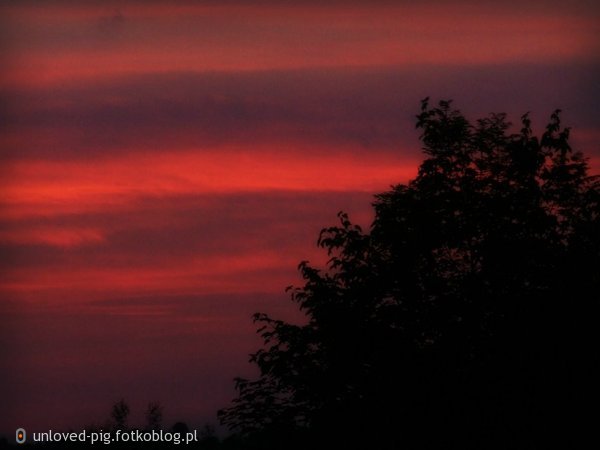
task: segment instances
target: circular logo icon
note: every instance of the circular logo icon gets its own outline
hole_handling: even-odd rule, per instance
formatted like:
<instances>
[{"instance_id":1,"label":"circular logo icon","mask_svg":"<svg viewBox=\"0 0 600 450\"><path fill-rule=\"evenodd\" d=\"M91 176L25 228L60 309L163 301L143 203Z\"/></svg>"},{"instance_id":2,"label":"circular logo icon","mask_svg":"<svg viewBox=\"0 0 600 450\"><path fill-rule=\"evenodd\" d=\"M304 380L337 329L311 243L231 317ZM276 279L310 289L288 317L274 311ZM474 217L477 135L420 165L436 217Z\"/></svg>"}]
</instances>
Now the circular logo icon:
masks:
<instances>
[{"instance_id":1,"label":"circular logo icon","mask_svg":"<svg viewBox=\"0 0 600 450\"><path fill-rule=\"evenodd\" d=\"M23 444L26 440L26 433L25 429L21 428L20 428L16 430L16 442L19 444Z\"/></svg>"}]
</instances>

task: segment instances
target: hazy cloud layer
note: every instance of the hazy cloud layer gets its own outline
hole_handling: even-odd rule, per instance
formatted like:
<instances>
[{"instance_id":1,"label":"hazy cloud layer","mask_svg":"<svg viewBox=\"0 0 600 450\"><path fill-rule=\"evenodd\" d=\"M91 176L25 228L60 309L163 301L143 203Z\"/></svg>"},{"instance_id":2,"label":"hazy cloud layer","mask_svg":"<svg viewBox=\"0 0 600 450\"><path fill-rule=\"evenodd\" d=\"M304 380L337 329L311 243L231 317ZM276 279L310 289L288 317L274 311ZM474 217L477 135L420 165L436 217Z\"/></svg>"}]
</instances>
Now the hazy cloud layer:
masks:
<instances>
[{"instance_id":1,"label":"hazy cloud layer","mask_svg":"<svg viewBox=\"0 0 600 450\"><path fill-rule=\"evenodd\" d=\"M143 198L129 204L126 210L98 210L94 212L58 214L53 216L32 216L0 221L0 250L4 256L0 265L3 274L0 289L6 299L41 300L52 306L77 308L84 298L99 298L148 293L281 291L296 279L295 266L303 259L313 259L318 253L315 244L320 228L337 222L335 213L340 209L347 211L360 223L369 226L371 194L346 192L331 193L265 192L261 193L157 198ZM324 255L318 254L318 263L324 261Z\"/></svg>"},{"instance_id":2,"label":"hazy cloud layer","mask_svg":"<svg viewBox=\"0 0 600 450\"><path fill-rule=\"evenodd\" d=\"M251 153L263 145L294 147L301 146L303 152L360 152L397 152L400 147L414 151L418 146L414 129L414 116L421 98L455 98L457 106L479 116L500 111L512 113L514 121L525 111L532 111L535 123L541 126L554 108L564 109L566 121L576 124L575 131L598 128L597 104L598 88L595 82L600 71L597 65L525 65L471 67L467 69L441 66L400 68L273 71L250 73L196 73L150 74L99 81L95 83L74 83L63 86L13 89L0 92L3 108L3 158L78 159L144 151L171 152L180 148L214 153L216 147L236 145Z\"/></svg>"}]
</instances>

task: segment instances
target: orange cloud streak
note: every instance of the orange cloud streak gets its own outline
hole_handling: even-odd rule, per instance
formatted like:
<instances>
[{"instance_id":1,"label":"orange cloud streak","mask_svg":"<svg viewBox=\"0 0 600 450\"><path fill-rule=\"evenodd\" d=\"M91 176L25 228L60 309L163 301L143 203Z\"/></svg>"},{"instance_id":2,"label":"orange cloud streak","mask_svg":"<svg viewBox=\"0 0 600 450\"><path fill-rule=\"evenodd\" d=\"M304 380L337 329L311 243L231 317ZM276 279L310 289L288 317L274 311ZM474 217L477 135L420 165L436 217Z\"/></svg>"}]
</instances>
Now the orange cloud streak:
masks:
<instances>
[{"instance_id":1,"label":"orange cloud streak","mask_svg":"<svg viewBox=\"0 0 600 450\"><path fill-rule=\"evenodd\" d=\"M298 263L298 256L293 254L285 257L274 249L268 250L258 250L247 253L241 253L234 256L202 255L192 259L173 261L163 261L163 267L141 267L137 266L121 267L67 266L36 268L25 268L6 270L0 283L0 292L5 299L16 299L37 304L47 303L57 306L68 304L73 306L91 301L122 296L160 295L205 294L264 292L282 293L284 287L296 278L295 268ZM303 251L303 257L314 256L313 260L323 261L323 257L313 249Z\"/></svg>"},{"instance_id":2,"label":"orange cloud streak","mask_svg":"<svg viewBox=\"0 0 600 450\"><path fill-rule=\"evenodd\" d=\"M98 228L80 227L35 226L28 228L21 228L17 230L4 231L0 231L0 243L7 243L23 245L41 244L62 247L70 247L92 243L102 242L104 239L104 234L102 230Z\"/></svg>"},{"instance_id":3,"label":"orange cloud streak","mask_svg":"<svg viewBox=\"0 0 600 450\"><path fill-rule=\"evenodd\" d=\"M312 6L265 7L180 5L120 5L117 14L114 7L52 7L50 13L33 8L4 8L9 45L2 81L12 84L41 84L82 78L91 79L142 72L267 70L319 67L443 64L462 65L516 62L551 62L583 59L596 51L597 19L550 10L524 9L519 14L489 6L485 7L437 5L433 7L398 5L377 6L353 5L344 8Z\"/></svg>"},{"instance_id":4,"label":"orange cloud streak","mask_svg":"<svg viewBox=\"0 0 600 450\"><path fill-rule=\"evenodd\" d=\"M58 214L85 212L106 208L118 208L141 196L164 196L196 193L279 190L306 191L340 191L347 190L375 192L387 188L390 184L408 180L416 174L417 162L383 155L378 157L368 153L362 157L331 154L325 149L321 155L316 154L304 155L300 149L276 149L219 149L215 152L186 150L147 154L137 153L105 160L96 160L90 163L70 161L28 161L16 162L5 168L3 179L7 180L0 205L6 218L20 218L30 216L50 216Z\"/></svg>"}]
</instances>

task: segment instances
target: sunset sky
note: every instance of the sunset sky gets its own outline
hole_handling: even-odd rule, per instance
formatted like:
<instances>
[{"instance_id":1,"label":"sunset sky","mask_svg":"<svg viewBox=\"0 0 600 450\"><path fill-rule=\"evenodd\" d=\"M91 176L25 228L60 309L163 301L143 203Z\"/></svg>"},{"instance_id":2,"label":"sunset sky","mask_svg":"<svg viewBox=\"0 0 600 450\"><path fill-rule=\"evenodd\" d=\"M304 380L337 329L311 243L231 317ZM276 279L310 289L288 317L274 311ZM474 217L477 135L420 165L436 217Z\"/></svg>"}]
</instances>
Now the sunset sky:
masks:
<instances>
[{"instance_id":1,"label":"sunset sky","mask_svg":"<svg viewBox=\"0 0 600 450\"><path fill-rule=\"evenodd\" d=\"M422 157L414 118L421 98L450 99L473 120L492 112L507 112L514 122L528 110L539 133L553 110L561 107L563 121L572 127L572 144L589 156L594 173L600 172L600 92L600 9L594 1L331 1L258 1L114 1L0 1L0 432L10 436L18 426L33 430L79 428L106 420L112 403L124 396L132 406L132 423L142 425L146 403L157 400L164 405L166 425L182 419L192 427L216 422L215 413L234 397L233 376L255 374L247 355L261 345L250 317L256 310L294 321L300 318L284 289L300 282L295 266L303 259L322 264L326 259L315 245L320 228L334 224L341 209L366 228L370 224L372 195L413 177Z\"/></svg>"}]
</instances>

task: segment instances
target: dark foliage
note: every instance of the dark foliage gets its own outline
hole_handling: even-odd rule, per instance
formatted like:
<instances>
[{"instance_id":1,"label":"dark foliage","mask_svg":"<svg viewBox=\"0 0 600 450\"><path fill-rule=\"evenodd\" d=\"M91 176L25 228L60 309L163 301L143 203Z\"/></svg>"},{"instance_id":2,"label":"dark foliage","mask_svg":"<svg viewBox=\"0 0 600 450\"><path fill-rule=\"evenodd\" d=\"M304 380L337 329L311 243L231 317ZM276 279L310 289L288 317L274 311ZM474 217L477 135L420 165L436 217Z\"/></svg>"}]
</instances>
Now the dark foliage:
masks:
<instances>
[{"instance_id":1,"label":"dark foliage","mask_svg":"<svg viewBox=\"0 0 600 450\"><path fill-rule=\"evenodd\" d=\"M590 344L598 339L591 313L598 300L600 267L600 184L597 178L588 176L586 159L568 145L569 129L562 127L556 110L540 140L533 135L528 114L521 117L521 130L513 134L504 114L493 114L472 124L447 101L432 108L425 99L417 119L425 156L415 180L376 196L374 204L376 217L368 234L340 213L340 226L323 229L317 243L331 255L327 270L319 270L302 261L299 267L305 286L291 289L292 298L307 317L306 325L295 325L260 314L254 315L265 345L250 357L261 371L257 380L236 379L239 396L219 414L221 421L256 448L279 448L363 446L369 448L528 448L577 435L570 427L579 424L577 398L585 398L588 383L597 375L598 351Z\"/></svg>"},{"instance_id":2,"label":"dark foliage","mask_svg":"<svg viewBox=\"0 0 600 450\"><path fill-rule=\"evenodd\" d=\"M161 404L157 402L150 402L148 405L145 416L146 418L146 430L160 430L162 425L163 412L163 408Z\"/></svg>"},{"instance_id":3,"label":"dark foliage","mask_svg":"<svg viewBox=\"0 0 600 450\"><path fill-rule=\"evenodd\" d=\"M130 409L128 405L123 398L113 405L111 412L111 418L113 422L113 430L127 430L127 419L129 415Z\"/></svg>"}]
</instances>

